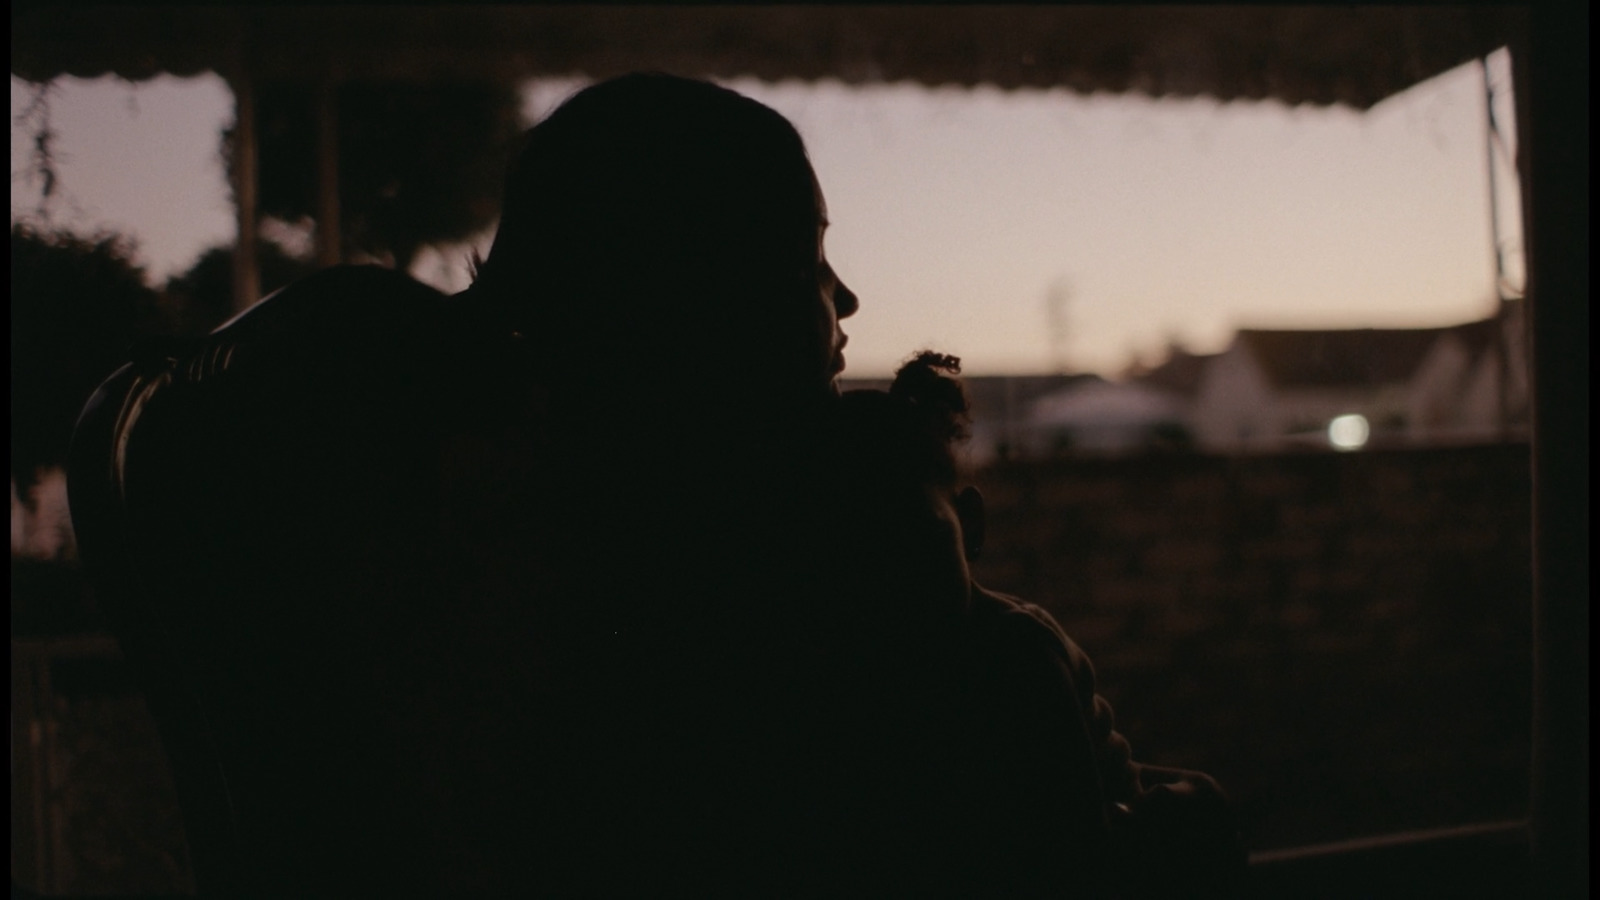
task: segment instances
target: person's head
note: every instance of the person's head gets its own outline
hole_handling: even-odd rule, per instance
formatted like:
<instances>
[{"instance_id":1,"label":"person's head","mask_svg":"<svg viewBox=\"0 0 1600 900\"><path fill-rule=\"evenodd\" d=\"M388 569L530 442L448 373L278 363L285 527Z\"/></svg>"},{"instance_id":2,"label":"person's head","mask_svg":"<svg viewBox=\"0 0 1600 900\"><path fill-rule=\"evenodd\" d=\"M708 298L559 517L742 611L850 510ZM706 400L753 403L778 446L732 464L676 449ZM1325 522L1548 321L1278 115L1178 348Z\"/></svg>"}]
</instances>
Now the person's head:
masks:
<instances>
[{"instance_id":1,"label":"person's head","mask_svg":"<svg viewBox=\"0 0 1600 900\"><path fill-rule=\"evenodd\" d=\"M980 550L985 532L982 499L975 486L962 486L956 446L969 435L970 404L959 378L959 359L925 350L911 359L897 373L889 391L848 391L838 404L836 463L843 530L840 556L851 585L893 608L903 603L932 604L948 609L964 608L969 596L971 579L968 562Z\"/></svg>"},{"instance_id":2,"label":"person's head","mask_svg":"<svg viewBox=\"0 0 1600 900\"><path fill-rule=\"evenodd\" d=\"M534 346L553 382L581 385L627 384L645 371L657 378L738 380L765 395L826 392L842 367L840 319L856 312L856 298L832 275L821 250L826 211L800 136L782 115L751 99L710 83L657 74L634 74L599 83L580 91L529 131L510 174L500 228L472 291L490 300Z\"/></svg>"}]
</instances>

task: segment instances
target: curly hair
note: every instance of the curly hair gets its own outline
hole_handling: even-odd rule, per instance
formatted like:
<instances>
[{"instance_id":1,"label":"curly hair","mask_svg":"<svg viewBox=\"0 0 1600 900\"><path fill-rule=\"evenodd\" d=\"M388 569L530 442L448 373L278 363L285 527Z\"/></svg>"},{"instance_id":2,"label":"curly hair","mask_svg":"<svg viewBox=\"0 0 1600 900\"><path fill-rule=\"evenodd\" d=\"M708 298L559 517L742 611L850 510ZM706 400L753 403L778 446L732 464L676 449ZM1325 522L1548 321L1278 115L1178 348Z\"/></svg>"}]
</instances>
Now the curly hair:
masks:
<instances>
[{"instance_id":1,"label":"curly hair","mask_svg":"<svg viewBox=\"0 0 1600 900\"><path fill-rule=\"evenodd\" d=\"M930 433L946 444L967 440L970 436L970 400L960 379L961 363L958 357L929 350L918 352L897 371L889 391L890 395L904 401L921 414Z\"/></svg>"},{"instance_id":2,"label":"curly hair","mask_svg":"<svg viewBox=\"0 0 1600 900\"><path fill-rule=\"evenodd\" d=\"M923 349L900 367L888 391L857 390L844 393L840 403L841 460L862 479L914 480L923 485L953 484L958 474L956 445L970 436L971 403L959 377L961 360L954 356Z\"/></svg>"}]
</instances>

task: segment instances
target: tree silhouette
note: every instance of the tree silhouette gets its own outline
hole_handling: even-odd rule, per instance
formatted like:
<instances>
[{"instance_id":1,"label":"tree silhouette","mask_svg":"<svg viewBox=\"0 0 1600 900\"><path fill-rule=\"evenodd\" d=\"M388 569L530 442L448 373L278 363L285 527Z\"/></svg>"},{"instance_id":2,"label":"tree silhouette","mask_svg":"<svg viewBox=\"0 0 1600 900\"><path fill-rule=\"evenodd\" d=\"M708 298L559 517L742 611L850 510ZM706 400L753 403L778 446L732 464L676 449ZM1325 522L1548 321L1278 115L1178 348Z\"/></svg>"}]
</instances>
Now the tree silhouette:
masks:
<instances>
[{"instance_id":1,"label":"tree silhouette","mask_svg":"<svg viewBox=\"0 0 1600 900\"><path fill-rule=\"evenodd\" d=\"M107 231L86 238L63 232L40 231L27 224L13 223L11 230L11 475L23 497L39 469L62 464L79 411L98 384L127 359L130 346L138 337L163 330L157 293L145 283L144 272L132 262L133 246L129 239Z\"/></svg>"},{"instance_id":2,"label":"tree silhouette","mask_svg":"<svg viewBox=\"0 0 1600 900\"><path fill-rule=\"evenodd\" d=\"M506 162L521 128L519 92L512 86L476 83L411 84L354 82L341 85L336 90L338 169L342 248L392 260L397 269L406 270L422 247L463 240L491 226L498 212ZM258 213L291 223L316 218L318 180L315 87L307 83L271 82L257 86ZM230 133L224 133L223 154L232 175Z\"/></svg>"}]
</instances>

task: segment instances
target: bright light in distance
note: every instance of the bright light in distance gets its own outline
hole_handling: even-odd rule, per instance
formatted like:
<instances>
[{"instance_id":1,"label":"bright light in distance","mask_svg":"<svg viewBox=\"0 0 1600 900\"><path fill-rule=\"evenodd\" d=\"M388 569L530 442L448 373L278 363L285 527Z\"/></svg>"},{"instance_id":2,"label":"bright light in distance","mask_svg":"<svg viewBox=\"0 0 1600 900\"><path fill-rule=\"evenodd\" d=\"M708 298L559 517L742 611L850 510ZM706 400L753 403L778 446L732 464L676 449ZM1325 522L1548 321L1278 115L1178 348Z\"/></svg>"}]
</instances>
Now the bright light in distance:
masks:
<instances>
[{"instance_id":1,"label":"bright light in distance","mask_svg":"<svg viewBox=\"0 0 1600 900\"><path fill-rule=\"evenodd\" d=\"M1370 434L1369 424L1365 417L1358 414L1348 414L1335 417L1328 425L1328 440L1335 449L1346 451L1359 449L1366 444Z\"/></svg>"}]
</instances>

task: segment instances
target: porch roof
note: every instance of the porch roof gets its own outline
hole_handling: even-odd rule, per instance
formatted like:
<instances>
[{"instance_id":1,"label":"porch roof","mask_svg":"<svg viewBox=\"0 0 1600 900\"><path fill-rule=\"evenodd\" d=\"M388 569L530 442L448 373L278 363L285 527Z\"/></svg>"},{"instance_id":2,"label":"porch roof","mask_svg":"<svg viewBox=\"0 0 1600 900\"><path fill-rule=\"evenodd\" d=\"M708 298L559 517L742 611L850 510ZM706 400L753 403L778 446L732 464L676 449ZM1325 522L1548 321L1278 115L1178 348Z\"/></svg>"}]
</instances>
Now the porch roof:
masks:
<instances>
[{"instance_id":1,"label":"porch roof","mask_svg":"<svg viewBox=\"0 0 1600 900\"><path fill-rule=\"evenodd\" d=\"M13 4L11 73L31 81L112 74L135 81L170 74L250 72L255 78L423 79L523 79L544 76L605 76L642 68L701 77L969 86L990 85L1005 89L1063 87L1080 92L1134 92L1154 96L1210 96L1223 100L1272 98L1288 104L1344 104L1358 110L1507 43L1526 13L1514 7L1154 6L536 6L532 5L142 6L26 2Z\"/></svg>"}]
</instances>

